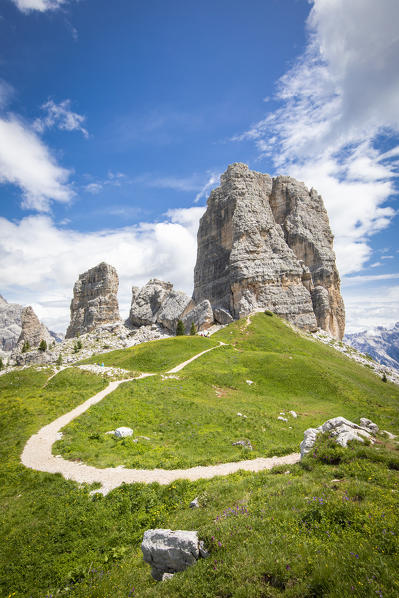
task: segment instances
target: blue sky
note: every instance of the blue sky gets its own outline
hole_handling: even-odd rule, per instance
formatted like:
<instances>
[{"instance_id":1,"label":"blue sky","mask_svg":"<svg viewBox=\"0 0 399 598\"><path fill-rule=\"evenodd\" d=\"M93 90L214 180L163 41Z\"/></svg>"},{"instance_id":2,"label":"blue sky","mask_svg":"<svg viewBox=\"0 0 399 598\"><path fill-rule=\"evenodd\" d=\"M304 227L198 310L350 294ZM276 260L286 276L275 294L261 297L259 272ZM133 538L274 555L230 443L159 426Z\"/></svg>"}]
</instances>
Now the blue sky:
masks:
<instances>
[{"instance_id":1,"label":"blue sky","mask_svg":"<svg viewBox=\"0 0 399 598\"><path fill-rule=\"evenodd\" d=\"M347 310L348 332L376 325L390 325L399 319L399 244L397 240L397 165L399 153L399 76L397 64L399 4L394 0L351 0L350 6L342 0L248 0L186 1L86 0L3 0L0 12L0 292L7 300L31 305L51 328L61 330L67 325L72 287L79 273L103 260L118 267L122 316L127 314L131 284L140 285L155 276L172 281L176 287L191 292L196 249L196 230L209 192L229 163L241 161L262 172L293 175L322 193L336 240L336 252Z\"/></svg>"}]
</instances>

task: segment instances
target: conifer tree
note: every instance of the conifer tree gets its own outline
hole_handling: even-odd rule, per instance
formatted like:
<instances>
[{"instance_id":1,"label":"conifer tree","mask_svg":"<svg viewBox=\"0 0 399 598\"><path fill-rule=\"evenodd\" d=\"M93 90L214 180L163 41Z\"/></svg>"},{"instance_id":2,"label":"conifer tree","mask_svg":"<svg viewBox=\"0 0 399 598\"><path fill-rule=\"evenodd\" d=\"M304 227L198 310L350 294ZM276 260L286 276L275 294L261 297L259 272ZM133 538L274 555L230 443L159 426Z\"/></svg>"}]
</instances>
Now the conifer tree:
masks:
<instances>
[{"instance_id":1,"label":"conifer tree","mask_svg":"<svg viewBox=\"0 0 399 598\"><path fill-rule=\"evenodd\" d=\"M185 334L185 330L184 325L182 321L183 320L178 320L176 331L176 336L180 336Z\"/></svg>"},{"instance_id":2,"label":"conifer tree","mask_svg":"<svg viewBox=\"0 0 399 598\"><path fill-rule=\"evenodd\" d=\"M192 322L190 330L190 335L196 335L197 329L196 331L196 327L194 323L195 322Z\"/></svg>"},{"instance_id":3,"label":"conifer tree","mask_svg":"<svg viewBox=\"0 0 399 598\"><path fill-rule=\"evenodd\" d=\"M47 349L47 344L45 340L43 338L40 342L39 346L39 350L42 352L45 352Z\"/></svg>"}]
</instances>

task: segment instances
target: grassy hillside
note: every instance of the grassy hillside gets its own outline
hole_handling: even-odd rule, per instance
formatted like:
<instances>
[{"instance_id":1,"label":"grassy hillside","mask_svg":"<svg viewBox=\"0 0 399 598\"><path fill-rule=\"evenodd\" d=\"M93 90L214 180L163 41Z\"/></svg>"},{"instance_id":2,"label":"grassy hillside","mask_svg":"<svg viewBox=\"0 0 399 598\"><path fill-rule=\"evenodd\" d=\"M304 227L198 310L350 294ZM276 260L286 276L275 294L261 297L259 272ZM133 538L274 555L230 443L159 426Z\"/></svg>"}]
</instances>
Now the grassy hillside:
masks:
<instances>
[{"instance_id":1,"label":"grassy hillside","mask_svg":"<svg viewBox=\"0 0 399 598\"><path fill-rule=\"evenodd\" d=\"M378 420L380 427L399 431L397 386L383 384L378 377L328 346L301 337L278 318L257 313L248 329L244 321L236 322L212 337L232 344L216 349L193 362L178 374L179 378L163 379L159 376L125 384L64 429L64 437L53 450L70 459L81 459L86 463L100 467L124 465L135 468L163 468L172 469L266 456L280 455L297 451L306 428L319 425L327 419L339 415L358 421L363 416ZM158 342L160 353L165 346L169 352L174 340L181 357L192 344L193 338L185 337ZM131 438L117 440L106 432L125 425L133 428L135 436L147 437L136 442ZM246 438L253 447L252 452L231 443ZM288 422L278 421L279 412L284 412ZM287 413L292 409L299 415L296 420ZM151 352L158 344L152 342Z\"/></svg>"},{"instance_id":2,"label":"grassy hillside","mask_svg":"<svg viewBox=\"0 0 399 598\"><path fill-rule=\"evenodd\" d=\"M215 341L202 337L194 336L192 337L177 337L144 343L124 350L117 350L101 354L93 355L91 358L78 362L82 364L102 363L106 366L111 366L126 369L135 372L163 372L168 370L198 353L216 345Z\"/></svg>"},{"instance_id":3,"label":"grassy hillside","mask_svg":"<svg viewBox=\"0 0 399 598\"><path fill-rule=\"evenodd\" d=\"M103 388L103 378L68 368L47 383L48 372L30 369L0 376L0 596L33 597L61 596L102 598L135 596L249 598L284 596L288 598L399 596L398 572L399 538L398 508L399 478L398 444L380 439L374 447L354 445L345 451L324 441L300 464L258 474L242 473L206 481L179 481L167 486L135 484L121 486L105 497L88 495L92 487L79 486L58 476L31 471L21 465L18 458L28 437L44 425ZM81 458L87 444L87 460L146 464L150 468L161 462L171 468L176 463L216 462L298 449L305 428L339 414L354 419L366 415L393 433L399 433L399 389L327 347L302 338L276 318L258 314L248 328L238 321L212 338L232 344L206 354L179 373L180 378L161 380L160 376L124 385L69 426L70 457ZM144 530L155 527L197 530L210 549L211 556L165 583L155 584L141 556L140 543ZM101 434L117 425L132 423L136 435L148 435L152 441L142 441L140 454L134 454L128 444L114 443L114 449ZM202 339L168 339L168 368L206 348ZM235 439L249 437L254 447L252 454L230 444ZM277 421L278 412L294 409L300 416L286 423ZM187 506L198 495L202 508L192 510ZM194 340L202 343L189 355L185 348ZM173 343L177 341L179 357L173 362ZM166 341L159 341L159 362ZM246 421L236 415L237 410L248 416Z\"/></svg>"}]
</instances>

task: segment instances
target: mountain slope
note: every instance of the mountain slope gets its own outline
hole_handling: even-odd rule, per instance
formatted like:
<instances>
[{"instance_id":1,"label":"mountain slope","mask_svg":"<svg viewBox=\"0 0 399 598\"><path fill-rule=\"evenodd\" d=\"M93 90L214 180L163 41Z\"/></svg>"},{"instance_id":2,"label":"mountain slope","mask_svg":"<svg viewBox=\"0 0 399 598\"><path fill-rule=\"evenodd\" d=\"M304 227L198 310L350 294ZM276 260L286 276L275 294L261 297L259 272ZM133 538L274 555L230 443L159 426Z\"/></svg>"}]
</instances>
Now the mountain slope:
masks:
<instances>
[{"instance_id":1,"label":"mountain slope","mask_svg":"<svg viewBox=\"0 0 399 598\"><path fill-rule=\"evenodd\" d=\"M383 327L378 327L370 331L364 331L359 333L347 334L344 340L363 353L368 354L380 363L399 370L399 322L397 322L391 330Z\"/></svg>"},{"instance_id":2,"label":"mountain slope","mask_svg":"<svg viewBox=\"0 0 399 598\"><path fill-rule=\"evenodd\" d=\"M3 429L0 439L0 594L39 598L49 594L82 598L141 596L250 598L275 597L398 596L399 523L397 516L399 480L398 445L380 436L375 447L357 446L344 450L324 442L300 464L255 474L246 472L195 482L181 480L167 486L138 484L124 485L106 495L89 496L93 486L80 486L57 475L45 474L26 469L19 460L24 444L32 434L104 387L103 378L70 367L48 380L51 371L26 369L0 376L0 406ZM115 465L134 458L154 468L162 459L170 468L176 459L221 463L232 452L238 457L297 449L305 428L338 414L354 419L366 415L393 433L399 433L399 389L329 347L298 334L278 318L257 313L250 324L239 320L211 338L228 343L191 363L174 378L152 377L150 388L145 381L126 383L126 394L113 393L74 422L75 429L64 429L65 438L75 439L76 459L107 459ZM155 583L142 559L140 544L145 529L154 528L197 529L211 555L162 585ZM134 444L141 449L135 452L124 440L108 444L109 419L130 417L137 437L144 426L153 427L148 441ZM253 440L253 452L230 444L241 437ZM291 408L300 416L283 423L276 417ZM193 341L187 336L176 343L177 354ZM198 495L200 509L189 509L189 502ZM157 364L162 363L162 340L158 346ZM165 362L172 357L169 347ZM86 414L93 418L84 425Z\"/></svg>"}]
</instances>

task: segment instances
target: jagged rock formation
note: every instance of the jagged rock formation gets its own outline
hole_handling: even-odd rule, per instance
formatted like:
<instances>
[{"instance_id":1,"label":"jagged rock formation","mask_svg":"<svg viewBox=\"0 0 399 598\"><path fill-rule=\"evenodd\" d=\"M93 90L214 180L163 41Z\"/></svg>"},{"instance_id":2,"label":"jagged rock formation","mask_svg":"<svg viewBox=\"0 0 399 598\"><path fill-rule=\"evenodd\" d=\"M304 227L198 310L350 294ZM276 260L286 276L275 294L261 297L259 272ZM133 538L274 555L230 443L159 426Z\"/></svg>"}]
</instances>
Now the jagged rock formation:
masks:
<instances>
[{"instance_id":1,"label":"jagged rock formation","mask_svg":"<svg viewBox=\"0 0 399 598\"><path fill-rule=\"evenodd\" d=\"M366 330L358 333L349 334L345 335L345 341L361 352L369 355L374 358L377 362L392 368L399 370L399 322L396 323L391 330L381 326L369 331Z\"/></svg>"},{"instance_id":2,"label":"jagged rock formation","mask_svg":"<svg viewBox=\"0 0 399 598\"><path fill-rule=\"evenodd\" d=\"M19 337L21 333L21 315L23 310L23 306L18 304L8 303L0 294L0 352L11 352L17 345Z\"/></svg>"},{"instance_id":3,"label":"jagged rock formation","mask_svg":"<svg viewBox=\"0 0 399 598\"><path fill-rule=\"evenodd\" d=\"M126 324L135 327L145 326L153 324L159 324L171 332L175 334L178 321L182 319L187 335L190 331L193 322L197 331L205 330L211 326L214 320L212 308L208 300L196 304L185 292L173 290L173 284L152 278L141 290L137 287L132 287L132 300L129 317Z\"/></svg>"},{"instance_id":4,"label":"jagged rock formation","mask_svg":"<svg viewBox=\"0 0 399 598\"><path fill-rule=\"evenodd\" d=\"M45 325L40 322L32 307L29 306L23 309L21 317L22 325L21 333L18 340L18 349L21 349L27 343L30 348L33 349L38 347L43 339L48 346L53 342L53 338Z\"/></svg>"},{"instance_id":5,"label":"jagged rock formation","mask_svg":"<svg viewBox=\"0 0 399 598\"><path fill-rule=\"evenodd\" d=\"M221 308L228 311L236 319L259 309L268 309L300 327L311 330L319 326L336 338L342 339L345 319L343 302L340 293L340 283L332 247L333 239L322 199L315 190L308 191L304 184L289 177L272 178L268 175L252 171L245 164L237 163L230 166L221 178L221 186L211 192L206 211L201 220L198 235L198 250L195 270L193 299L196 304L208 298L214 310Z\"/></svg>"},{"instance_id":6,"label":"jagged rock formation","mask_svg":"<svg viewBox=\"0 0 399 598\"><path fill-rule=\"evenodd\" d=\"M65 338L71 338L92 331L99 325L116 322L120 319L117 296L119 281L117 273L114 267L103 262L95 267L80 275L78 280L74 286L73 293L74 295L70 306L71 314L71 320Z\"/></svg>"}]
</instances>

